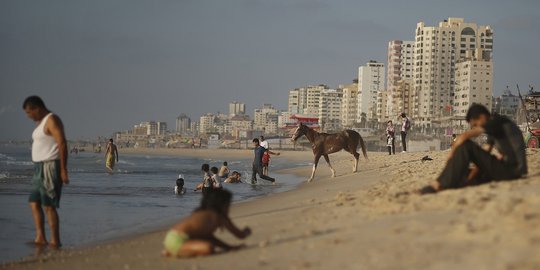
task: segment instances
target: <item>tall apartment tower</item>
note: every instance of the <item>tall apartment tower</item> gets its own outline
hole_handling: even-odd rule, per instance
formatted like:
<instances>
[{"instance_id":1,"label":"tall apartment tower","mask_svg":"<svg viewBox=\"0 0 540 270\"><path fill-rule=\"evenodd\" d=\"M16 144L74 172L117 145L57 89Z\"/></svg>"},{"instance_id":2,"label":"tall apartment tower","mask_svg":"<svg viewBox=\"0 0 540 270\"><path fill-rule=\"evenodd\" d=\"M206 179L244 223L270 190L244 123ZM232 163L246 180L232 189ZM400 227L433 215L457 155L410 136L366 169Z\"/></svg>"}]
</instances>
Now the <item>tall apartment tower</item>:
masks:
<instances>
[{"instance_id":1,"label":"tall apartment tower","mask_svg":"<svg viewBox=\"0 0 540 270\"><path fill-rule=\"evenodd\" d=\"M364 66L359 66L358 91L358 100L357 121L360 121L362 112L366 114L368 119L376 119L376 108L378 91L384 91L385 75L384 64L371 60Z\"/></svg>"},{"instance_id":2,"label":"tall apartment tower","mask_svg":"<svg viewBox=\"0 0 540 270\"><path fill-rule=\"evenodd\" d=\"M401 113L405 102L403 93L397 89L398 87L398 82L402 80L412 80L413 76L414 62L414 41L393 40L389 42L388 47L387 70L387 95L388 93L387 102L387 110L391 117L395 117Z\"/></svg>"},{"instance_id":3,"label":"tall apartment tower","mask_svg":"<svg viewBox=\"0 0 540 270\"><path fill-rule=\"evenodd\" d=\"M232 117L236 115L245 115L246 110L245 103L241 103L234 101L236 102L229 103L229 116Z\"/></svg>"},{"instance_id":4,"label":"tall apartment tower","mask_svg":"<svg viewBox=\"0 0 540 270\"><path fill-rule=\"evenodd\" d=\"M341 117L342 105L343 93L341 89L325 89L321 91L321 95L319 101L319 115L318 113L319 121L319 125L325 130L337 130L341 128Z\"/></svg>"},{"instance_id":5,"label":"tall apartment tower","mask_svg":"<svg viewBox=\"0 0 540 270\"><path fill-rule=\"evenodd\" d=\"M456 64L456 71L455 73L456 83L454 91L453 114L454 116L465 117L468 109L473 103L484 105L491 110L492 106L493 86L493 64L490 58L486 59L476 57L483 55L482 49L478 48L474 52L470 51L467 51L467 56L459 60Z\"/></svg>"},{"instance_id":6,"label":"tall apartment tower","mask_svg":"<svg viewBox=\"0 0 540 270\"><path fill-rule=\"evenodd\" d=\"M289 91L288 104L288 112L291 114L304 114L304 111L307 105L307 92L306 88L302 87L304 88L296 88Z\"/></svg>"},{"instance_id":7,"label":"tall apartment tower","mask_svg":"<svg viewBox=\"0 0 540 270\"><path fill-rule=\"evenodd\" d=\"M184 114L180 114L176 119L176 130L175 130L177 134L186 134L190 129L191 124L191 120L188 116Z\"/></svg>"},{"instance_id":8,"label":"tall apartment tower","mask_svg":"<svg viewBox=\"0 0 540 270\"><path fill-rule=\"evenodd\" d=\"M341 125L344 127L351 128L356 122L357 117L358 101L358 85L357 81L349 85L339 86L342 90L343 94L342 100Z\"/></svg>"},{"instance_id":9,"label":"tall apartment tower","mask_svg":"<svg viewBox=\"0 0 540 270\"><path fill-rule=\"evenodd\" d=\"M427 26L422 22L417 23L414 48L415 54L413 75L415 92L418 96L418 114L415 121L419 124L430 125L432 120L451 115L455 83L455 67L458 60L465 57L468 50L483 49L481 59L491 59L493 47L493 32L490 26L478 26L474 23L466 23L463 18L450 18L434 26Z\"/></svg>"}]
</instances>

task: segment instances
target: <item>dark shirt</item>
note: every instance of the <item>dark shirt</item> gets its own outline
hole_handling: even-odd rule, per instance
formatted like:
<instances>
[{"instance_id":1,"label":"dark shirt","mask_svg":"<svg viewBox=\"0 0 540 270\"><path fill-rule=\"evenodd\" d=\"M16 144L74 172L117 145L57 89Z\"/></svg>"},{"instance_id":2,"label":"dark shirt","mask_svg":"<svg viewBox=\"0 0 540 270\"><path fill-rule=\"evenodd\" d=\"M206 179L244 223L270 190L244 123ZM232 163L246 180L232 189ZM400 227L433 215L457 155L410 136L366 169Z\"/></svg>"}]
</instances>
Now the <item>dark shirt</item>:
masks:
<instances>
[{"instance_id":1,"label":"dark shirt","mask_svg":"<svg viewBox=\"0 0 540 270\"><path fill-rule=\"evenodd\" d=\"M254 156L253 165L262 167L263 166L262 159L263 155L266 150L267 149L259 145L258 147L254 149Z\"/></svg>"},{"instance_id":2,"label":"dark shirt","mask_svg":"<svg viewBox=\"0 0 540 270\"><path fill-rule=\"evenodd\" d=\"M488 140L503 156L503 160L509 164L515 167L515 173L520 176L527 174L527 167L525 145L522 132L516 124L506 117L496 114L494 114L483 127L488 136Z\"/></svg>"}]
</instances>

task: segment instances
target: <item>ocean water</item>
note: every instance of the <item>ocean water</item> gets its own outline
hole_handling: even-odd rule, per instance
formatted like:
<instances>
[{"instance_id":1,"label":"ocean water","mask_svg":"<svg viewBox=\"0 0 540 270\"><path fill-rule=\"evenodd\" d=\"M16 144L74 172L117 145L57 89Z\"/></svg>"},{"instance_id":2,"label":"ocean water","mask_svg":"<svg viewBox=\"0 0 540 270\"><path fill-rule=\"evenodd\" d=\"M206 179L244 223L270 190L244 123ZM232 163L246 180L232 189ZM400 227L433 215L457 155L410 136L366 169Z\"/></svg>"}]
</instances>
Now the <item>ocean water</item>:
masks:
<instances>
[{"instance_id":1,"label":"ocean water","mask_svg":"<svg viewBox=\"0 0 540 270\"><path fill-rule=\"evenodd\" d=\"M104 166L104 154L88 153L83 152L76 155L70 155L68 166L70 177L70 184L63 187L59 212L61 229L61 241L65 247L87 245L148 231L168 225L186 215L198 206L202 193L192 191L201 180L200 166L203 162L219 168L223 161L218 158L210 160L176 156L123 155L120 148L120 160L113 175L107 173ZM35 230L28 202L28 197L33 169L29 147L0 145L0 262L12 261L35 252L35 248L28 244L35 238ZM235 201L243 201L270 194L292 189L303 180L291 175L272 174L272 170L300 166L275 156L269 173L279 181L275 186L263 180L256 185L244 183L223 185L233 193ZM250 179L251 156L243 160L228 160L229 168L241 172L244 182ZM183 174L187 193L183 195L175 195L173 190L178 174ZM47 224L46 232L49 237L49 229Z\"/></svg>"}]
</instances>

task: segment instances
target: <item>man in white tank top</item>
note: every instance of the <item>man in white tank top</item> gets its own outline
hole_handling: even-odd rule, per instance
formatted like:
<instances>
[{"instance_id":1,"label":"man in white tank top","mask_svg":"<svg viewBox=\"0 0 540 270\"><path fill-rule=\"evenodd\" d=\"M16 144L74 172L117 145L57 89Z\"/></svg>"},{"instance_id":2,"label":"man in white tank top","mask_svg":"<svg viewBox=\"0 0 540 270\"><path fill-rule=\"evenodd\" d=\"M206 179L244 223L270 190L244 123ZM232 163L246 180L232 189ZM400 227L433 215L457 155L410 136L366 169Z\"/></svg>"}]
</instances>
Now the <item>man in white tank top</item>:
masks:
<instances>
[{"instance_id":1,"label":"man in white tank top","mask_svg":"<svg viewBox=\"0 0 540 270\"><path fill-rule=\"evenodd\" d=\"M56 210L59 206L62 185L69 183L67 168L67 147L63 125L59 117L51 113L46 107L40 97L36 96L30 96L23 102L23 108L29 118L36 122L37 126L32 135L32 160L35 165L35 172L32 181L32 189L30 194L29 201L36 229L36 237L33 244L46 246L47 242L44 230L44 208L51 232L51 240L49 245L54 248L60 247L59 218Z\"/></svg>"}]
</instances>

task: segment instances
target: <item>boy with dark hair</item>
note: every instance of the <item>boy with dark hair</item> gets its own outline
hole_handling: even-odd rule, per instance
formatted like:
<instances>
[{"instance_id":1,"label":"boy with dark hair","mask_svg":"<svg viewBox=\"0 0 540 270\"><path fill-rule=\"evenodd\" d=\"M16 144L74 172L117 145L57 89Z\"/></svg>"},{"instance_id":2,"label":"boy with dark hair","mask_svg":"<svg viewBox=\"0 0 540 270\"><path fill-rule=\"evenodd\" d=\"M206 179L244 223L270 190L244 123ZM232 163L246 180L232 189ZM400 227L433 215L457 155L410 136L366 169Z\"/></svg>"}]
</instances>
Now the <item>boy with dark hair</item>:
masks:
<instances>
[{"instance_id":1,"label":"boy with dark hair","mask_svg":"<svg viewBox=\"0 0 540 270\"><path fill-rule=\"evenodd\" d=\"M421 194L438 192L440 190L458 188L470 185L475 185L493 181L511 180L519 178L527 174L527 168L525 146L522 133L515 123L506 117L497 114L491 115L488 109L482 105L478 104L473 104L469 109L466 116L466 120L471 126L471 130L465 132L456 138L452 147L447 164L435 183L420 190ZM488 135L488 139L489 149L485 150L470 139L480 136L484 133ZM494 146L500 155L496 156L489 153ZM469 170L469 163L475 164L475 169Z\"/></svg>"},{"instance_id":2,"label":"boy with dark hair","mask_svg":"<svg viewBox=\"0 0 540 270\"><path fill-rule=\"evenodd\" d=\"M182 175L180 174L177 179L176 181L176 185L174 189L176 195L181 195L185 194L186 190L186 188L184 186L184 180Z\"/></svg>"},{"instance_id":3,"label":"boy with dark hair","mask_svg":"<svg viewBox=\"0 0 540 270\"><path fill-rule=\"evenodd\" d=\"M228 178L230 171L228 167L228 163L225 161L221 167L218 174L220 178L224 179Z\"/></svg>"},{"instance_id":4,"label":"boy with dark hair","mask_svg":"<svg viewBox=\"0 0 540 270\"><path fill-rule=\"evenodd\" d=\"M410 130L411 124L409 119L403 111L400 116L401 116L402 119L401 132L400 131L402 146L402 151L403 153L407 151L407 148L406 139L408 131Z\"/></svg>"},{"instance_id":5,"label":"boy with dark hair","mask_svg":"<svg viewBox=\"0 0 540 270\"><path fill-rule=\"evenodd\" d=\"M209 164L203 164L201 167L202 172L203 170L203 176L202 191L205 196L209 191L209 190L213 189L213 182L212 178L210 174L210 168Z\"/></svg>"},{"instance_id":6,"label":"boy with dark hair","mask_svg":"<svg viewBox=\"0 0 540 270\"><path fill-rule=\"evenodd\" d=\"M251 183L254 184L257 182L256 174L260 174L259 175L260 178L265 180L270 181L274 184L275 184L275 179L266 175L264 175L263 170L263 155L267 150L269 154L278 155L280 155L280 153L275 153L261 146L260 143L259 139L256 138L252 140L254 147L254 158L252 168L252 174Z\"/></svg>"},{"instance_id":7,"label":"boy with dark hair","mask_svg":"<svg viewBox=\"0 0 540 270\"><path fill-rule=\"evenodd\" d=\"M245 247L242 245L232 246L222 241L214 236L215 231L219 228L225 228L238 238L243 239L251 234L251 230L248 226L241 230L233 224L229 216L229 209L232 198L232 194L226 190L216 189L209 192L203 196L200 207L195 210L192 214L173 227L167 234L163 242L164 246L163 255L175 257L208 255L214 253L216 246L225 250L233 250Z\"/></svg>"},{"instance_id":8,"label":"boy with dark hair","mask_svg":"<svg viewBox=\"0 0 540 270\"><path fill-rule=\"evenodd\" d=\"M221 182L220 181L220 177L218 175L218 168L216 167L212 167L210 170L212 174L211 176L212 180L212 187L215 188L222 188Z\"/></svg>"}]
</instances>

